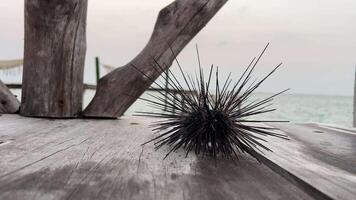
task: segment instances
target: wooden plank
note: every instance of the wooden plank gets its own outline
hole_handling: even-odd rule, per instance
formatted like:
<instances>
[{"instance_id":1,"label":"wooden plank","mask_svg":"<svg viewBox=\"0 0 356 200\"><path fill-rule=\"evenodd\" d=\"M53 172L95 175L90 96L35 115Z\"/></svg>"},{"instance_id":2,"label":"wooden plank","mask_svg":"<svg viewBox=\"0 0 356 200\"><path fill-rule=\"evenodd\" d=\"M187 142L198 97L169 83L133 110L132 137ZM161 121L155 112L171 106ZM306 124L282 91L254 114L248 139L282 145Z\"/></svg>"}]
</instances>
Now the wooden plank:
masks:
<instances>
[{"instance_id":1,"label":"wooden plank","mask_svg":"<svg viewBox=\"0 0 356 200\"><path fill-rule=\"evenodd\" d=\"M20 103L18 100L11 92L1 80L0 81L0 114L10 114L15 113L19 110L20 104Z\"/></svg>"},{"instance_id":2,"label":"wooden plank","mask_svg":"<svg viewBox=\"0 0 356 200\"><path fill-rule=\"evenodd\" d=\"M83 86L83 75L86 47L86 26L87 0L57 0L53 1L37 0L25 0L25 39L23 80L21 114L27 116L65 118L78 116L82 110Z\"/></svg>"},{"instance_id":3,"label":"wooden plank","mask_svg":"<svg viewBox=\"0 0 356 200\"><path fill-rule=\"evenodd\" d=\"M275 152L265 152L261 157L264 163L283 176L305 190L318 199L330 199L347 200L356 199L356 135L353 130L340 129L314 124L284 124L269 124L272 126L280 129L290 137L291 141L282 141L275 138L269 138L267 146Z\"/></svg>"},{"instance_id":4,"label":"wooden plank","mask_svg":"<svg viewBox=\"0 0 356 200\"><path fill-rule=\"evenodd\" d=\"M0 199L146 199L212 199L272 199L312 199L308 194L257 162L249 156L244 156L235 164L230 160L219 159L216 166L214 160L198 158L193 155L184 158L184 152L178 152L164 160L162 160L168 149L153 150L153 143L140 147L142 143L155 136L147 127L153 120L148 118L132 117L119 120L53 120L25 118L14 115L5 115L0 117L0 139L10 141L0 146Z\"/></svg>"},{"instance_id":5,"label":"wooden plank","mask_svg":"<svg viewBox=\"0 0 356 200\"><path fill-rule=\"evenodd\" d=\"M4 84L10 89L22 89L22 84L10 83L8 84ZM96 90L96 85L86 84L84 84L84 89L87 89Z\"/></svg>"},{"instance_id":6,"label":"wooden plank","mask_svg":"<svg viewBox=\"0 0 356 200\"><path fill-rule=\"evenodd\" d=\"M308 147L308 151L313 157L318 159L325 163L326 163L354 174L356 174L356 135L354 130L342 129L319 124L297 124L292 126L288 125L287 128L283 128L293 139L301 142Z\"/></svg>"},{"instance_id":7,"label":"wooden plank","mask_svg":"<svg viewBox=\"0 0 356 200\"><path fill-rule=\"evenodd\" d=\"M4 84L10 89L20 89L22 88L22 84ZM165 89L159 88L149 88L145 91L160 92L165 92ZM86 84L84 84L84 89L95 90L96 90L96 85ZM185 93L191 95L195 94L195 93L188 90L182 90L184 94ZM168 89L173 93L179 93L182 91L178 91L174 89Z\"/></svg>"},{"instance_id":8,"label":"wooden plank","mask_svg":"<svg viewBox=\"0 0 356 200\"><path fill-rule=\"evenodd\" d=\"M161 73L159 70L155 70L152 66L156 65L154 60L155 58L164 70L171 66L175 56L171 50L178 55L181 51L189 42L210 20L228 0L177 0L160 11L154 30L149 42L139 55L126 65L115 70L100 79L96 93L93 99L84 111L84 116L93 117L114 118L122 115L152 83ZM131 66L134 65L138 68L138 71ZM146 77L142 73L147 75Z\"/></svg>"}]
</instances>

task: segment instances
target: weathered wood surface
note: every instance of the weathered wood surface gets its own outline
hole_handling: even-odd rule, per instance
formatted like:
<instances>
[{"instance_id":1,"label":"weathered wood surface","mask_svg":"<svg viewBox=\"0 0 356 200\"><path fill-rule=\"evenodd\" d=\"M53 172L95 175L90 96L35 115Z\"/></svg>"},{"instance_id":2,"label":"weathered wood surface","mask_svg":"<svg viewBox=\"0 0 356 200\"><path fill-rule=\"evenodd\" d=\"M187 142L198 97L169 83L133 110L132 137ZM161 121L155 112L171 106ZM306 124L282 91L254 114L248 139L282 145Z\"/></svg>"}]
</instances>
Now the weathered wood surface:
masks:
<instances>
[{"instance_id":1,"label":"weathered wood surface","mask_svg":"<svg viewBox=\"0 0 356 200\"><path fill-rule=\"evenodd\" d=\"M25 0L25 36L24 59L23 82L21 114L27 116L46 117L65 118L78 116L82 110L83 82L83 75L86 47L86 28L87 0Z\"/></svg>"},{"instance_id":2,"label":"weathered wood surface","mask_svg":"<svg viewBox=\"0 0 356 200\"><path fill-rule=\"evenodd\" d=\"M171 51L170 46L175 54L179 54L181 51L189 42L210 20L228 0L177 0L160 11L154 30L149 42L139 55L126 65L117 69L100 79L95 96L84 112L84 116L91 117L97 117L112 118L120 116L132 105L139 96L151 85L152 81L162 74L151 66L155 64L154 59L156 59L164 69L170 66L175 57ZM150 79L144 76L132 67L134 64L140 71L150 77Z\"/></svg>"},{"instance_id":3,"label":"weathered wood surface","mask_svg":"<svg viewBox=\"0 0 356 200\"><path fill-rule=\"evenodd\" d=\"M15 113L19 110L20 104L20 103L18 100L11 92L4 83L0 80L0 114L10 114Z\"/></svg>"},{"instance_id":4,"label":"weathered wood surface","mask_svg":"<svg viewBox=\"0 0 356 200\"><path fill-rule=\"evenodd\" d=\"M265 152L263 162L280 174L306 191L319 199L334 199L347 200L356 199L356 131L354 130L339 128L317 124L273 124L272 126L280 129L290 137L291 141L282 142L274 138L268 138L269 143L268 146L274 150L274 153L270 152Z\"/></svg>"},{"instance_id":5,"label":"weathered wood surface","mask_svg":"<svg viewBox=\"0 0 356 200\"><path fill-rule=\"evenodd\" d=\"M51 120L35 118L26 118L15 115L2 115L0 119L0 140L4 142L0 146L0 199L132 199L162 199L166 200L173 199L209 199L213 200L234 199L238 200L293 199L305 200L312 199L312 197L271 170L248 156L243 156L235 164L228 160L220 159L216 167L213 160L198 158L192 155L185 159L182 151L162 160L168 149L153 151L153 144L149 144L143 147L139 146L144 142L154 137L148 126L152 119L133 117L117 120Z\"/></svg>"},{"instance_id":6,"label":"weathered wood surface","mask_svg":"<svg viewBox=\"0 0 356 200\"><path fill-rule=\"evenodd\" d=\"M26 118L15 115L2 115L0 121L0 199L312 199L332 199L351 200L356 199L356 172L355 168L356 158L356 131L324 125L310 124L272 124L291 137L290 142L268 137L268 145L274 152L265 152L259 156L266 166L259 164L248 156L243 156L235 165L232 161L220 159L216 167L213 160L198 158L192 155L185 159L183 151L173 154L165 160L162 160L168 149L154 151L152 143L141 148L140 144L154 137L148 126L154 119L133 117L116 120L48 120L35 118ZM281 175L272 172L271 169Z\"/></svg>"}]
</instances>

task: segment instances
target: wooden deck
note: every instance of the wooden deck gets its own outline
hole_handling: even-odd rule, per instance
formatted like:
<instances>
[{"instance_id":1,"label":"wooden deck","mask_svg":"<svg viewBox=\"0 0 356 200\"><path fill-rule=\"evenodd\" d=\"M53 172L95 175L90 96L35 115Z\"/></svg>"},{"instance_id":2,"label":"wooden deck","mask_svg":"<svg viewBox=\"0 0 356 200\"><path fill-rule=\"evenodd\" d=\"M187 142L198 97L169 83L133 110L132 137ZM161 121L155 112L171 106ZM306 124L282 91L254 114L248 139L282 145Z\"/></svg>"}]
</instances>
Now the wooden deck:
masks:
<instances>
[{"instance_id":1,"label":"wooden deck","mask_svg":"<svg viewBox=\"0 0 356 200\"><path fill-rule=\"evenodd\" d=\"M261 157L264 164L260 164L246 154L236 163L220 158L216 167L213 160L198 158L192 155L185 159L181 151L162 160L168 149L153 150L153 144L139 146L154 136L148 126L154 119L135 117L125 117L120 120L87 120L83 119L67 120L53 120L21 117L17 115L2 115L0 119L0 199L166 199L321 199L356 200L356 131L316 124L273 124L291 137L290 142L268 137L268 145L274 152L265 152Z\"/></svg>"}]
</instances>

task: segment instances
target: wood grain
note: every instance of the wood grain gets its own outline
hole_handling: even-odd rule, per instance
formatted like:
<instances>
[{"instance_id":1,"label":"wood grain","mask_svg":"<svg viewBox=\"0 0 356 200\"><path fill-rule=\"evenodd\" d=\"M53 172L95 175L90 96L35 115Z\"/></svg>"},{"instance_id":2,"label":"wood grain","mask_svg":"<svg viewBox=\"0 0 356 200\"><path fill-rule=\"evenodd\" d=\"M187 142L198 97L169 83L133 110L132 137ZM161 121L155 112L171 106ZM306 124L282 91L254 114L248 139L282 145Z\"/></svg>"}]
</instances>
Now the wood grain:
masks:
<instances>
[{"instance_id":1,"label":"wood grain","mask_svg":"<svg viewBox=\"0 0 356 200\"><path fill-rule=\"evenodd\" d=\"M86 28L87 0L25 0L25 39L23 80L21 114L27 116L44 117L65 118L78 116L82 110L83 82L83 75L86 47Z\"/></svg>"},{"instance_id":2,"label":"wood grain","mask_svg":"<svg viewBox=\"0 0 356 200\"><path fill-rule=\"evenodd\" d=\"M349 200L356 199L356 136L355 131L344 128L340 129L318 124L271 124L269 125L278 128L290 137L291 141L281 141L275 138L269 138L267 146L275 152L265 152L261 157L264 163L278 173L297 185L316 198L321 199Z\"/></svg>"},{"instance_id":3,"label":"wood grain","mask_svg":"<svg viewBox=\"0 0 356 200\"><path fill-rule=\"evenodd\" d=\"M84 111L84 116L89 117L93 117L114 118L122 115L136 100L151 84L161 73L153 68L152 65L155 65L154 58L164 68L171 66L175 54L179 54L182 50L191 40L210 20L228 0L177 0L160 11L153 33L148 43L138 56L125 66L118 68L107 75L100 79L95 96L88 106ZM135 65L139 71L147 75L150 79L144 76L131 66ZM170 48L172 48L174 55Z\"/></svg>"},{"instance_id":4,"label":"wood grain","mask_svg":"<svg viewBox=\"0 0 356 200\"><path fill-rule=\"evenodd\" d=\"M17 98L13 95L6 85L0 80L0 114L10 114L15 113L19 110L20 104L20 103Z\"/></svg>"},{"instance_id":5,"label":"wood grain","mask_svg":"<svg viewBox=\"0 0 356 200\"><path fill-rule=\"evenodd\" d=\"M153 150L152 143L142 147L142 143L154 137L148 126L154 119L132 117L119 120L52 120L20 117L16 115L5 115L0 117L0 141L5 141L0 147L0 199L144 199L161 199L170 200L209 199L213 200L220 199L254 199L258 200L293 199L303 200L313 199L307 193L290 183L265 166L248 156L243 156L235 163L230 160L219 159L216 166L213 160L198 158L193 155L184 158L184 152L176 152L163 161L163 159L168 149Z\"/></svg>"}]
</instances>

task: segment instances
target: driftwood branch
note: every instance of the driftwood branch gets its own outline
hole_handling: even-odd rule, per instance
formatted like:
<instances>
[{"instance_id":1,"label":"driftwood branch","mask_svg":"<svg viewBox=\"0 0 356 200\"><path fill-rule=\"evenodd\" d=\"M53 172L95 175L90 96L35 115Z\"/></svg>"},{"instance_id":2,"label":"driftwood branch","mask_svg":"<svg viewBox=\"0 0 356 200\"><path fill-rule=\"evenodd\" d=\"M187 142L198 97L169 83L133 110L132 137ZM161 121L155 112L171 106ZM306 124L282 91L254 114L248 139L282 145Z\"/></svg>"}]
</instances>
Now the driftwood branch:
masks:
<instances>
[{"instance_id":1,"label":"driftwood branch","mask_svg":"<svg viewBox=\"0 0 356 200\"><path fill-rule=\"evenodd\" d=\"M25 0L25 49L24 60L23 83L21 114L26 116L47 117L64 118L77 116L82 112L83 80L83 74L86 49L86 28L87 0Z\"/></svg>"},{"instance_id":2,"label":"driftwood branch","mask_svg":"<svg viewBox=\"0 0 356 200\"><path fill-rule=\"evenodd\" d=\"M18 100L11 92L1 80L0 81L0 114L11 114L15 113L19 110L20 104L20 103Z\"/></svg>"},{"instance_id":3,"label":"driftwood branch","mask_svg":"<svg viewBox=\"0 0 356 200\"><path fill-rule=\"evenodd\" d=\"M149 42L139 55L126 65L115 70L101 79L98 84L97 91L94 98L84 111L83 115L87 117L99 117L112 118L120 116L136 101L136 97L140 96L152 83L153 80L159 77L160 73L155 70L152 66L155 58L162 66L171 66L174 56L169 48L177 55L191 40L210 20L228 0L177 0L160 11L154 30ZM136 66L138 70L148 75L150 79L145 77L131 66Z\"/></svg>"}]
</instances>

